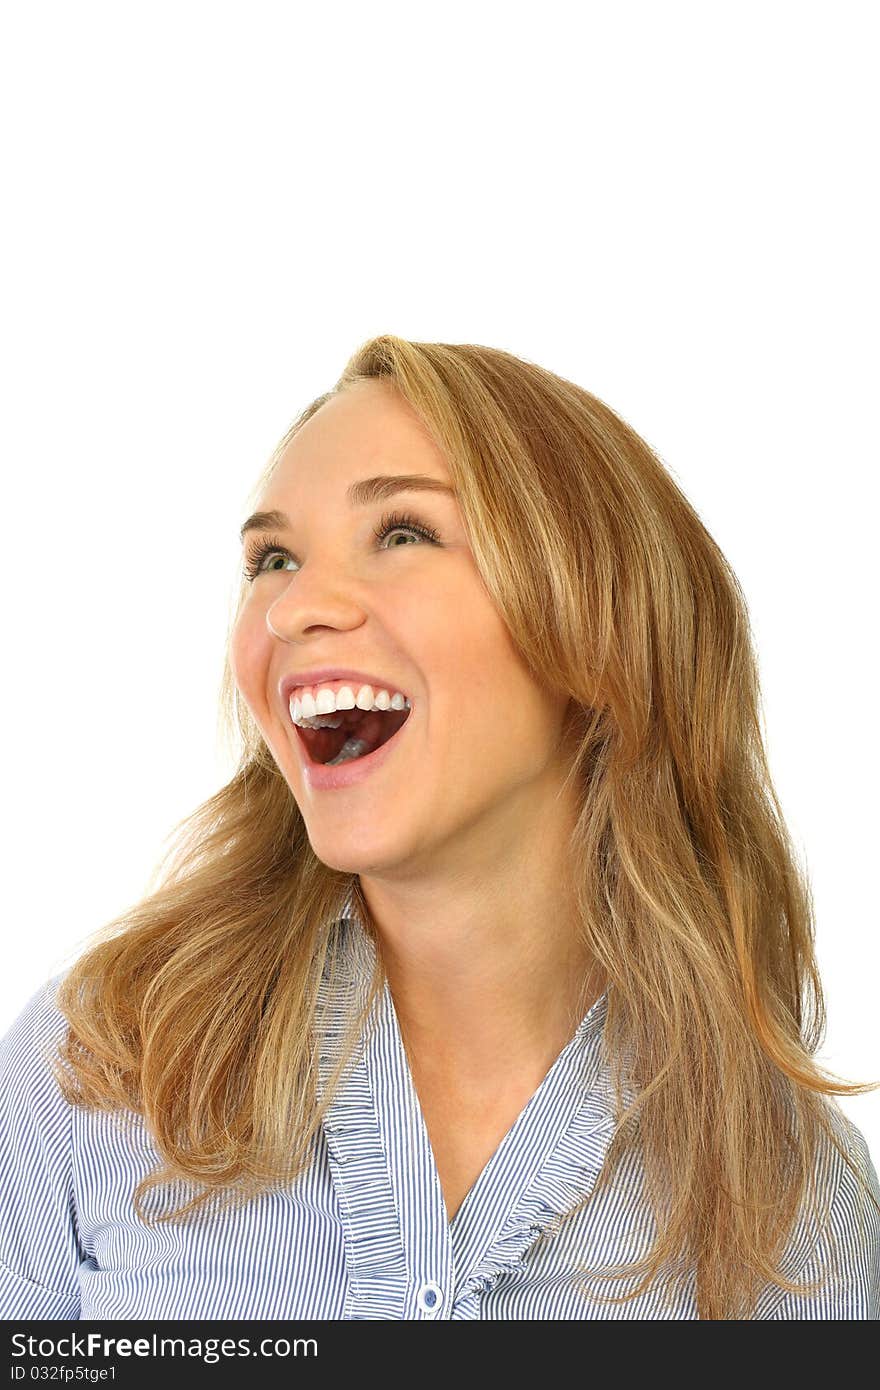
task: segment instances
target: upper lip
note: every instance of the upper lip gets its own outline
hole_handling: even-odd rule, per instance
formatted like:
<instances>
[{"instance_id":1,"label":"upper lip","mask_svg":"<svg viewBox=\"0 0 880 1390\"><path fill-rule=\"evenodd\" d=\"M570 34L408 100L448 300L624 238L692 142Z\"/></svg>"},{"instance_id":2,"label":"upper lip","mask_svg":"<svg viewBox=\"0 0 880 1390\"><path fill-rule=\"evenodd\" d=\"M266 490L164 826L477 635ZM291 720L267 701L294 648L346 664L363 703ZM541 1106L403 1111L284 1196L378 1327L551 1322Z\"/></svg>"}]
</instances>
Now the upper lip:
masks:
<instances>
[{"instance_id":1,"label":"upper lip","mask_svg":"<svg viewBox=\"0 0 880 1390\"><path fill-rule=\"evenodd\" d=\"M279 684L280 697L284 707L288 704L296 688L341 679L346 679L357 683L357 689L362 685L369 685L375 689L385 689L394 692L399 691L410 698L400 685L385 678L349 668L316 668L288 674L282 678Z\"/></svg>"}]
</instances>

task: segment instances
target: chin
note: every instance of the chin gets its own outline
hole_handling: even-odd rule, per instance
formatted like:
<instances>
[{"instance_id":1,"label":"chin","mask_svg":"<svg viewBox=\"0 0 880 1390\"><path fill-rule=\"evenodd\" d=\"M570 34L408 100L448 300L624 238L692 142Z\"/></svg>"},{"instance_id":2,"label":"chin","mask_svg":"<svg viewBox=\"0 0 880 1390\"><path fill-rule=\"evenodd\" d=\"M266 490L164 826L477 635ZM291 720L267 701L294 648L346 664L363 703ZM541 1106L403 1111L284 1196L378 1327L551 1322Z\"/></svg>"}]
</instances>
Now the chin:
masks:
<instances>
[{"instance_id":1,"label":"chin","mask_svg":"<svg viewBox=\"0 0 880 1390\"><path fill-rule=\"evenodd\" d=\"M379 875L395 867L400 862L400 855L390 851L383 854L377 846L340 843L339 836L314 836L307 824L307 831L310 845L317 858L329 868L342 874Z\"/></svg>"}]
</instances>

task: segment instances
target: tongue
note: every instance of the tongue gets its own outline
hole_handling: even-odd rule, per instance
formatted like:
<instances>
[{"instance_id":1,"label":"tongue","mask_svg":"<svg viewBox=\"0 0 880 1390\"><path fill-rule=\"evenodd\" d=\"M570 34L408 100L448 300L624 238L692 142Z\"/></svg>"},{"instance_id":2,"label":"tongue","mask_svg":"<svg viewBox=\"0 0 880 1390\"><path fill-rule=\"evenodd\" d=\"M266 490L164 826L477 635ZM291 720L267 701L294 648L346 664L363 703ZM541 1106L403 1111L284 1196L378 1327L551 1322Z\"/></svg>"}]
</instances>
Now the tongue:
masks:
<instances>
[{"instance_id":1,"label":"tongue","mask_svg":"<svg viewBox=\"0 0 880 1390\"><path fill-rule=\"evenodd\" d=\"M339 753L348 739L358 738L363 746L359 756L366 756L395 734L409 714L409 710L383 712L377 711L364 712L355 709L344 713L343 723L336 729L329 728L306 731L304 735L308 743L310 753L315 761L323 763L331 762Z\"/></svg>"},{"instance_id":2,"label":"tongue","mask_svg":"<svg viewBox=\"0 0 880 1390\"><path fill-rule=\"evenodd\" d=\"M370 711L350 721L344 721L339 732L345 731L347 737L356 737L364 745L361 757L375 750L389 732L389 725L386 721L386 714L381 711Z\"/></svg>"}]
</instances>

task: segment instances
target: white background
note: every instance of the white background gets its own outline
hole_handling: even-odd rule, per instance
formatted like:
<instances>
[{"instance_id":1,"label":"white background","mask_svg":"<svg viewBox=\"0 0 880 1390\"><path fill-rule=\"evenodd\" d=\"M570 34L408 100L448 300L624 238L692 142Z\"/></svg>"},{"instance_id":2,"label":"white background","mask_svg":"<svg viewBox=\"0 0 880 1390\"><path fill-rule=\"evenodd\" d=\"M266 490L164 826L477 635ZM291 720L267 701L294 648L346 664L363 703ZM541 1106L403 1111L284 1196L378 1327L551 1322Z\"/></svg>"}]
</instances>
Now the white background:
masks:
<instances>
[{"instance_id":1,"label":"white background","mask_svg":"<svg viewBox=\"0 0 880 1390\"><path fill-rule=\"evenodd\" d=\"M584 385L617 409L658 451L733 564L747 596L758 649L771 770L789 826L812 877L830 1024L819 1060L847 1080L879 1080L877 863L877 407L876 6L852 3L442 4L26 3L5 5L0 50L2 135L3 657L5 913L0 1032L47 976L74 959L94 930L140 898L170 830L231 773L217 736L216 705L246 496L294 414L334 381L351 351L372 334L487 344L521 354ZM880 1091L842 1103L880 1159Z\"/></svg>"}]
</instances>

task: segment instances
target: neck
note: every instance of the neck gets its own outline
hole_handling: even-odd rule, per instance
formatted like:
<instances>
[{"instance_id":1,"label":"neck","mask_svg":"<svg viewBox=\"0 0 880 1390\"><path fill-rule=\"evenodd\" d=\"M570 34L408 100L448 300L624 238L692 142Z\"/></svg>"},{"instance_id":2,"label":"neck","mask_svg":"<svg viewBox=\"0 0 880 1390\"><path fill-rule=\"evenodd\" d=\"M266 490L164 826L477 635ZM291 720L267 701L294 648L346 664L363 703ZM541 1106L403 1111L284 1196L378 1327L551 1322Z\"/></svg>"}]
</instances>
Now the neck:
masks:
<instances>
[{"instance_id":1,"label":"neck","mask_svg":"<svg viewBox=\"0 0 880 1390\"><path fill-rule=\"evenodd\" d=\"M361 878L361 889L377 931L380 950L402 1034L410 1058L430 1067L432 1073L490 1089L508 1075L526 1070L542 1077L605 985L581 943L575 906L566 882L567 836L533 836L524 852L521 841L510 861L490 877L483 861L472 875L457 873L453 884L438 879L405 885Z\"/></svg>"}]
</instances>

